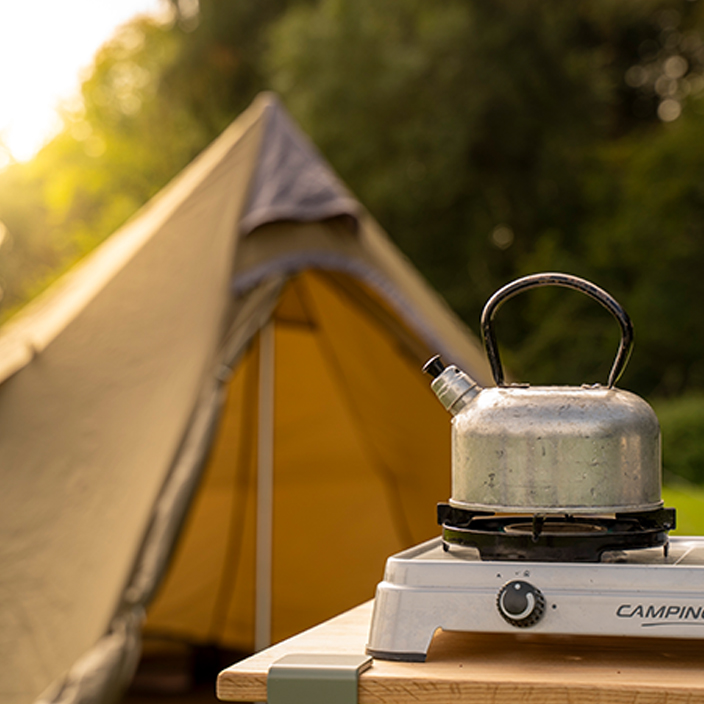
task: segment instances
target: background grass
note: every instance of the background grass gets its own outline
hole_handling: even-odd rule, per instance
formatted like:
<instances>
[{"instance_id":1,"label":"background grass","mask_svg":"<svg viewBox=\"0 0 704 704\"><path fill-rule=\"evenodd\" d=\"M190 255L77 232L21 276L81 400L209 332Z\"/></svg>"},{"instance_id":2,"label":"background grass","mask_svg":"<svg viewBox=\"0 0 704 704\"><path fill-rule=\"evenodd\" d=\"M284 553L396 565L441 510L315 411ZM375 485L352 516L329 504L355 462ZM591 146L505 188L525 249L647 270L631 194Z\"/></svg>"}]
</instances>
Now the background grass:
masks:
<instances>
[{"instance_id":1,"label":"background grass","mask_svg":"<svg viewBox=\"0 0 704 704\"><path fill-rule=\"evenodd\" d=\"M677 511L677 528L671 534L678 535L704 535L704 487L682 484L671 486L663 487L662 494L666 507L674 507Z\"/></svg>"}]
</instances>

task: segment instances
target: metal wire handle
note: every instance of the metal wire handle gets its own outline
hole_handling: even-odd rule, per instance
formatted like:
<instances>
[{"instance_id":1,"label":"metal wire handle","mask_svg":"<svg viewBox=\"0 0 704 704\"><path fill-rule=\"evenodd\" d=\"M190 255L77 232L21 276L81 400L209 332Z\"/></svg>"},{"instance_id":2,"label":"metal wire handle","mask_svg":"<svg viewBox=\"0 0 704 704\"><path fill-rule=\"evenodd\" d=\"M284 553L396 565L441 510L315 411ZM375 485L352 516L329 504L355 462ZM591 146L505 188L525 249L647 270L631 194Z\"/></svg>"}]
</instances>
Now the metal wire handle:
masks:
<instances>
[{"instance_id":1,"label":"metal wire handle","mask_svg":"<svg viewBox=\"0 0 704 704\"><path fill-rule=\"evenodd\" d=\"M488 358L497 386L505 386L504 375L492 322L495 314L503 303L521 292L540 287L553 285L577 290L598 301L616 318L621 330L621 341L607 381L607 387L611 389L620 377L628 361L633 345L633 327L629 316L620 304L608 293L594 284L578 277L561 273L540 273L523 277L506 285L493 294L484 307L481 318L481 329Z\"/></svg>"}]
</instances>

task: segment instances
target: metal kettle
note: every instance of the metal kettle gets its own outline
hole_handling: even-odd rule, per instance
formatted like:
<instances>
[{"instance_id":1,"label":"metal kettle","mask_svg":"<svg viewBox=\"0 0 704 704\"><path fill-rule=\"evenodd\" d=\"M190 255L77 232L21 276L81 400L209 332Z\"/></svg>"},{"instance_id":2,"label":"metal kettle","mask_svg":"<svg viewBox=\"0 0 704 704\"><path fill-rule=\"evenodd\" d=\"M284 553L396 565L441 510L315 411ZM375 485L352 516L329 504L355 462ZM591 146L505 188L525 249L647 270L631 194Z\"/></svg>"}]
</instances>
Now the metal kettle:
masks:
<instances>
[{"instance_id":1,"label":"metal kettle","mask_svg":"<svg viewBox=\"0 0 704 704\"><path fill-rule=\"evenodd\" d=\"M445 366L436 355L423 367L434 379L430 385L445 408L452 414L452 507L473 511L514 512L541 514L590 514L643 512L661 508L661 458L659 421L651 407L637 395L614 387L628 360L633 344L633 328L626 311L607 292L582 278L560 273L543 273L523 277L501 288L486 302L481 319L483 337L496 386L484 389L455 365ZM548 285L577 289L596 300L614 315L621 329L620 344L606 385L558 386L530 386L526 384L506 385L492 322L494 314L504 302L522 291Z\"/></svg>"}]
</instances>

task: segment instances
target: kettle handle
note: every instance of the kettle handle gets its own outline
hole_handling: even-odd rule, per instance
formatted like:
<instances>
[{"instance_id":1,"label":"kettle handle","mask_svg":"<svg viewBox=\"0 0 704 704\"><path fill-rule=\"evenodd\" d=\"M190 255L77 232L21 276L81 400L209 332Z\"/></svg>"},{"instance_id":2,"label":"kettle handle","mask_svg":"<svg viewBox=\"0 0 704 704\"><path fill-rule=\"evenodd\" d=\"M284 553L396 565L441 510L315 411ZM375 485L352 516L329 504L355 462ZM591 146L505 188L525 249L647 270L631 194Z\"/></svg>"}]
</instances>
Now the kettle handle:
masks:
<instances>
[{"instance_id":1,"label":"kettle handle","mask_svg":"<svg viewBox=\"0 0 704 704\"><path fill-rule=\"evenodd\" d=\"M564 287L580 291L601 303L618 321L621 331L620 344L609 375L607 384L608 388L612 388L621 375L629 358L633 344L633 328L629 316L620 304L608 293L591 282L575 276L561 273L537 273L520 278L506 285L493 294L484 307L481 318L481 329L488 358L497 386L505 386L504 375L492 322L495 314L502 304L517 294L531 289L550 285Z\"/></svg>"}]
</instances>

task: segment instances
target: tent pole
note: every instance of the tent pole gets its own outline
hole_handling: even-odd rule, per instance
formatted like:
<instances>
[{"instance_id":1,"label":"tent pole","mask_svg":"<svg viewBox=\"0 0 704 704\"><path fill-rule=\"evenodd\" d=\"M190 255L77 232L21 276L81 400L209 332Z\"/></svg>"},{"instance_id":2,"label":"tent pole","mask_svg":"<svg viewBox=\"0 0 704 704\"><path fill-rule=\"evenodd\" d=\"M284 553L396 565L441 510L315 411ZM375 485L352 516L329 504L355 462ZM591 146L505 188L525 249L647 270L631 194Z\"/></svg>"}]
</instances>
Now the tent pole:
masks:
<instances>
[{"instance_id":1,"label":"tent pole","mask_svg":"<svg viewBox=\"0 0 704 704\"><path fill-rule=\"evenodd\" d=\"M255 651L261 650L271 645L272 575L273 489L274 393L274 370L275 354L274 323L271 318L260 330L259 367L258 446L257 483L256 546L256 553Z\"/></svg>"}]
</instances>

